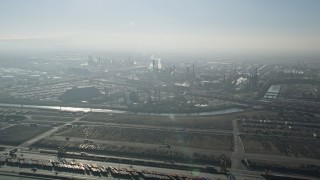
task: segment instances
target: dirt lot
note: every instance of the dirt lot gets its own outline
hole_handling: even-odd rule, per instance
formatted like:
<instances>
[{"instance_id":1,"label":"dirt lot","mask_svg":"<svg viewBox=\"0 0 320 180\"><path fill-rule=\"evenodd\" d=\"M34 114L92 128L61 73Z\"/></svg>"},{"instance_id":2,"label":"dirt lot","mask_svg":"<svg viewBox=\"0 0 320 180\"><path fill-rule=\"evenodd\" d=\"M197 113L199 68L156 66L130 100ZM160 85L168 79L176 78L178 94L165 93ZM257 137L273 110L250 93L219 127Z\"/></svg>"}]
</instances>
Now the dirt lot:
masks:
<instances>
[{"instance_id":1,"label":"dirt lot","mask_svg":"<svg viewBox=\"0 0 320 180\"><path fill-rule=\"evenodd\" d=\"M26 118L25 116L15 113L10 114L4 113L0 113L0 122L3 123L19 123L25 120Z\"/></svg>"},{"instance_id":2,"label":"dirt lot","mask_svg":"<svg viewBox=\"0 0 320 180\"><path fill-rule=\"evenodd\" d=\"M13 126L8 128L0 132L0 144L13 145L18 145L33 137L50 129L50 127L48 126L37 127L25 125L15 125Z\"/></svg>"},{"instance_id":3,"label":"dirt lot","mask_svg":"<svg viewBox=\"0 0 320 180\"><path fill-rule=\"evenodd\" d=\"M84 114L82 113L84 112L74 112L62 111L54 110L38 109L29 109L28 112L26 108L25 112L26 111L25 115L30 116L46 116L66 118L71 118L78 117Z\"/></svg>"},{"instance_id":4,"label":"dirt lot","mask_svg":"<svg viewBox=\"0 0 320 180\"><path fill-rule=\"evenodd\" d=\"M26 123L30 123L41 124L57 126L71 121L83 114L84 113L66 112L60 111L54 110L56 111L50 110L34 110L34 109L25 113L26 118L27 117L24 121Z\"/></svg>"}]
</instances>

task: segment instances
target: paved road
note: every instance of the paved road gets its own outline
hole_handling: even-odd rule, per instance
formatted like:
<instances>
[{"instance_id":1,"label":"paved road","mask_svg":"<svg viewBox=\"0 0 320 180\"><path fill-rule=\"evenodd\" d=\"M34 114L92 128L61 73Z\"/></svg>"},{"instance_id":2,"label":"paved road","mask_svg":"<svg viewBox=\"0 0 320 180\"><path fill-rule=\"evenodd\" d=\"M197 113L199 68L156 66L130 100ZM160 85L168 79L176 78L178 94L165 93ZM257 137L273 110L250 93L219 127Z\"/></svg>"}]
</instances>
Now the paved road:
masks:
<instances>
[{"instance_id":1,"label":"paved road","mask_svg":"<svg viewBox=\"0 0 320 180\"><path fill-rule=\"evenodd\" d=\"M241 139L239 135L239 130L237 124L237 119L233 119L232 121L233 125L234 144L234 153L233 151L231 155L232 165L232 169L245 169L244 165L241 162L242 158L243 159L245 151L244 152L244 147Z\"/></svg>"}]
</instances>

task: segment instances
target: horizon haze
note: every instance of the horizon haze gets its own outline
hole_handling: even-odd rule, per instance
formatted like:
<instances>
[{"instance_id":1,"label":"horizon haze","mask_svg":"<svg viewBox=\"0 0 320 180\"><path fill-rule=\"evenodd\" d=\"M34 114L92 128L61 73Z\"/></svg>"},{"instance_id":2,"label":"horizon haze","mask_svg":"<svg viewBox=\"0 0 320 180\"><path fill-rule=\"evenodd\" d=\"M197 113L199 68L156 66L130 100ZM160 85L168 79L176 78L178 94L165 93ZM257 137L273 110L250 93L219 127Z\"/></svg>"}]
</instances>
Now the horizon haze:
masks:
<instances>
[{"instance_id":1,"label":"horizon haze","mask_svg":"<svg viewBox=\"0 0 320 180\"><path fill-rule=\"evenodd\" d=\"M250 0L232 1L205 0L197 1L192 0L156 1L141 0L137 1L122 0L118 1L110 0L106 1L100 0L89 1L85 0L69 0L65 1L59 0L52 1L48 0L36 0L22 1L14 0L6 1L0 1L0 51L31 51L35 52L48 51L125 51L142 53L146 52L175 53L217 53L221 52L262 53L318 53L320 49L320 25L318 21L320 17L320 1L285 0L257 1Z\"/></svg>"}]
</instances>

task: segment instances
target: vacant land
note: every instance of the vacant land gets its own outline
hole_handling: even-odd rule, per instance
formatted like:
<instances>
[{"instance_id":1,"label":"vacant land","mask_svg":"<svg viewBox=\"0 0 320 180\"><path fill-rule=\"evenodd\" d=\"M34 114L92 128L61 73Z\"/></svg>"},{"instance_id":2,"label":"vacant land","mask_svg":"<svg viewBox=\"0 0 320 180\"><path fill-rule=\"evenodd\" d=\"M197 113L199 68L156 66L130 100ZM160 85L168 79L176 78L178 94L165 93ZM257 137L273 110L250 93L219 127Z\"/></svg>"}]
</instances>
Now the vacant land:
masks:
<instances>
[{"instance_id":1,"label":"vacant land","mask_svg":"<svg viewBox=\"0 0 320 180\"><path fill-rule=\"evenodd\" d=\"M23 125L14 125L0 132L0 142L1 144L14 145L18 145L33 137L46 131L50 129L50 127L48 126L37 127L33 126Z\"/></svg>"},{"instance_id":2,"label":"vacant land","mask_svg":"<svg viewBox=\"0 0 320 180\"><path fill-rule=\"evenodd\" d=\"M24 121L26 123L40 124L56 126L61 125L64 123L67 123L74 120L75 118L80 116L84 114L85 113L79 112L71 112L52 110L33 109L23 114L27 117Z\"/></svg>"},{"instance_id":3,"label":"vacant land","mask_svg":"<svg viewBox=\"0 0 320 180\"><path fill-rule=\"evenodd\" d=\"M49 121L53 121L68 122L74 120L74 118L72 117L67 117L51 116L44 116L34 115L30 117L32 118L30 119L34 120Z\"/></svg>"},{"instance_id":4,"label":"vacant land","mask_svg":"<svg viewBox=\"0 0 320 180\"><path fill-rule=\"evenodd\" d=\"M14 114L16 113L12 114L0 113L0 122L3 123L19 123L25 120L26 118L25 116L18 114Z\"/></svg>"}]
</instances>

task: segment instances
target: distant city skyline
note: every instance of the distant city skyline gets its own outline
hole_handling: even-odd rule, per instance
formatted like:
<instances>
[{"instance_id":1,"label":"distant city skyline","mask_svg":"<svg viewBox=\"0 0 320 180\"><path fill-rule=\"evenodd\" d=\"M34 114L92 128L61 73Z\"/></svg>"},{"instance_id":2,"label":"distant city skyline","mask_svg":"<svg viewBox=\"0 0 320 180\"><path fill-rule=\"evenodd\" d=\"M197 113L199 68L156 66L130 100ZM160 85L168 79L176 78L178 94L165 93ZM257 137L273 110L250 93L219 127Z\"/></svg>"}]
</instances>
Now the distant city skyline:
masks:
<instances>
[{"instance_id":1,"label":"distant city skyline","mask_svg":"<svg viewBox=\"0 0 320 180\"><path fill-rule=\"evenodd\" d=\"M26 1L12 0L0 0L0 50L4 51L9 50L72 50L77 49L131 51L141 52L148 51L171 52L201 52L234 51L289 52L320 52L320 0L314 0L187 0L60 0L30 0Z\"/></svg>"}]
</instances>

